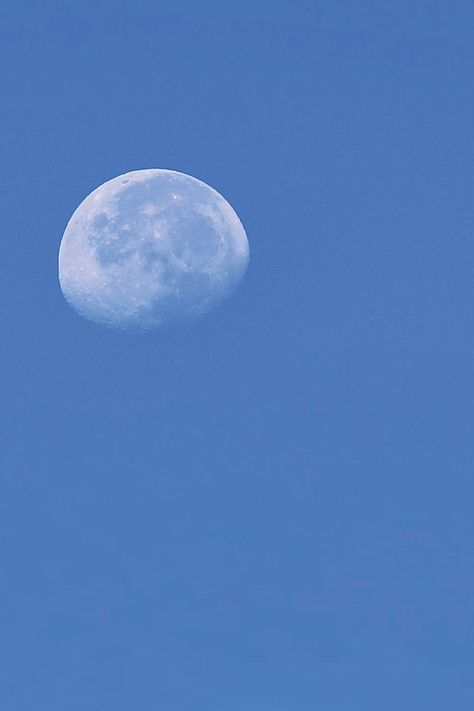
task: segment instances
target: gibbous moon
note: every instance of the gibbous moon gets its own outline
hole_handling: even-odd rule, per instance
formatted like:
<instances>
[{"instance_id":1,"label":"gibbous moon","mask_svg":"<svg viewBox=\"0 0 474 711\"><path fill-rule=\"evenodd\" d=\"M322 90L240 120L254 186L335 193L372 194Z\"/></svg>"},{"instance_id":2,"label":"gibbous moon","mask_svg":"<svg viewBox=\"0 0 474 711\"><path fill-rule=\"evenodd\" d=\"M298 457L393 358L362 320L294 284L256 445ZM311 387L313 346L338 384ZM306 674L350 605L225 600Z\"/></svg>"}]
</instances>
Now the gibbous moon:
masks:
<instances>
[{"instance_id":1,"label":"gibbous moon","mask_svg":"<svg viewBox=\"0 0 474 711\"><path fill-rule=\"evenodd\" d=\"M147 169L130 172L116 177L97 188L81 203L72 216L62 238L59 254L59 278L62 291L69 304L82 316L106 327L135 331L145 331L173 321L200 316L230 293L242 278L248 264L249 246L244 228L229 203L215 190L194 177L171 170Z\"/></svg>"}]
</instances>

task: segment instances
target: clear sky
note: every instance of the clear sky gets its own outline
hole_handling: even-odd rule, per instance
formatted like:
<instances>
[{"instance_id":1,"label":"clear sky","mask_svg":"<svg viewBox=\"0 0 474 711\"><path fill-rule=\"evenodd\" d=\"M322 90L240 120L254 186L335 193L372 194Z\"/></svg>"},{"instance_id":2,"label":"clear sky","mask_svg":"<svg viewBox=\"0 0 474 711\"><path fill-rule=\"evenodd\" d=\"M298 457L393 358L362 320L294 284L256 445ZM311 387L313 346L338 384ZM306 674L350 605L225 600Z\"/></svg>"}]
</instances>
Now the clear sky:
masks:
<instances>
[{"instance_id":1,"label":"clear sky","mask_svg":"<svg viewBox=\"0 0 474 711\"><path fill-rule=\"evenodd\" d=\"M10 711L432 711L474 709L473 313L474 5L470 2L301 1L271 2L10 2L1 7L2 295L0 498L0 708ZM233 298L203 320L139 336L109 331L79 318L63 299L57 280L57 251L68 218L88 192L119 173L147 167L170 168L197 176L220 191L234 207L247 230L252 254L248 274Z\"/></svg>"}]
</instances>

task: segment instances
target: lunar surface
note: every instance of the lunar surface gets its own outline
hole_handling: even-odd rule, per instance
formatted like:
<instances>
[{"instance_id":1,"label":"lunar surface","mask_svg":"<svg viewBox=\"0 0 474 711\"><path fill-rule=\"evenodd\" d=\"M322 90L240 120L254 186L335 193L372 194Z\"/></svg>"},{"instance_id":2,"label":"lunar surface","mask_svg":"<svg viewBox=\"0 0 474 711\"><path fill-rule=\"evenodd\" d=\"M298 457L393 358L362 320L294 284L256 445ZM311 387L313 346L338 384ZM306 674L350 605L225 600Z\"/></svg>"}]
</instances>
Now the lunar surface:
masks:
<instances>
[{"instance_id":1,"label":"lunar surface","mask_svg":"<svg viewBox=\"0 0 474 711\"><path fill-rule=\"evenodd\" d=\"M230 293L236 286L245 272L249 256L249 245L243 226L229 203L215 190L197 179L179 172L161 169L148 169L126 173L106 182L91 193L79 206L71 217L62 239L59 254L59 281L66 300L82 316L104 326L134 331L146 331L172 321L200 316Z\"/></svg>"}]
</instances>

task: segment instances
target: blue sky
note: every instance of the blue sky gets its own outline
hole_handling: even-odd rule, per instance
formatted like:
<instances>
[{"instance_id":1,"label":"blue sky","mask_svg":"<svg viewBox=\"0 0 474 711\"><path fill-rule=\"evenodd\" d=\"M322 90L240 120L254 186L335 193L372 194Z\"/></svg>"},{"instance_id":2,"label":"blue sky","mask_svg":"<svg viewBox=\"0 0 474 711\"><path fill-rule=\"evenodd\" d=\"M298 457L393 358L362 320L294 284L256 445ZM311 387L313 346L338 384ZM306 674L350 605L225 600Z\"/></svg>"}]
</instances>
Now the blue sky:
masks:
<instances>
[{"instance_id":1,"label":"blue sky","mask_svg":"<svg viewBox=\"0 0 474 711\"><path fill-rule=\"evenodd\" d=\"M129 3L95 2L9 2L1 8L2 97L2 298L0 498L0 706L11 711L89 711L151 709L171 711L376 711L472 709L474 704L473 431L473 132L474 8L470 2L353 2ZM62 298L57 279L57 254L62 233L73 210L92 189L117 174L145 167L167 167L197 176L223 193L239 214L251 242L251 263L244 283L228 302L201 321L136 337L107 330L80 319Z\"/></svg>"}]
</instances>

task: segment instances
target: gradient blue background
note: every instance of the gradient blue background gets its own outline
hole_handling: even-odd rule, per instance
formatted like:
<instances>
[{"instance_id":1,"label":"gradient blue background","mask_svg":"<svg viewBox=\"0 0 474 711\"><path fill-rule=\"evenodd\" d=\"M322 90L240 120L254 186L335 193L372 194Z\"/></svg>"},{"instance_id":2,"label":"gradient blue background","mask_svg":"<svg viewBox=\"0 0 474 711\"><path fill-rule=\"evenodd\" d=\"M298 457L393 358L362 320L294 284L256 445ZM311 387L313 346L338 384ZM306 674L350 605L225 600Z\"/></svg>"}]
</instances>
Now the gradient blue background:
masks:
<instances>
[{"instance_id":1,"label":"gradient blue background","mask_svg":"<svg viewBox=\"0 0 474 711\"><path fill-rule=\"evenodd\" d=\"M425 711L474 709L473 312L474 6L469 2L243 2L235 3L8 2L1 9L2 118L1 280L2 295L0 501L0 707L9 711L347 711ZM236 209L248 232L252 256L248 276L230 301L202 321L140 337L104 330L79 318L63 300L57 281L57 253L62 232L73 210L94 187L119 173L143 167L167 167L195 175L218 189Z\"/></svg>"}]
</instances>

